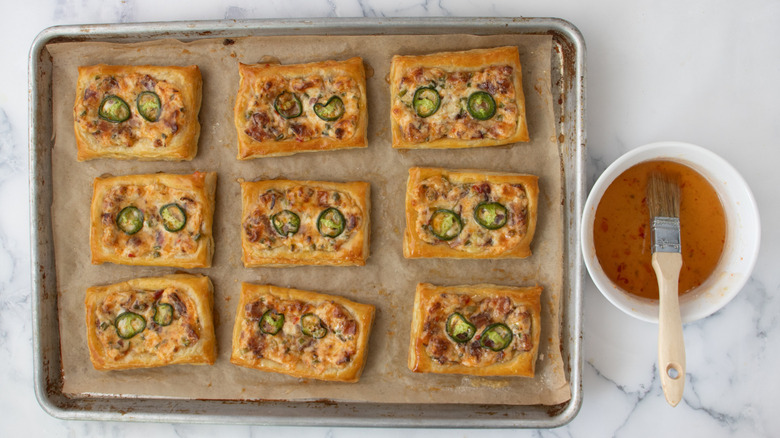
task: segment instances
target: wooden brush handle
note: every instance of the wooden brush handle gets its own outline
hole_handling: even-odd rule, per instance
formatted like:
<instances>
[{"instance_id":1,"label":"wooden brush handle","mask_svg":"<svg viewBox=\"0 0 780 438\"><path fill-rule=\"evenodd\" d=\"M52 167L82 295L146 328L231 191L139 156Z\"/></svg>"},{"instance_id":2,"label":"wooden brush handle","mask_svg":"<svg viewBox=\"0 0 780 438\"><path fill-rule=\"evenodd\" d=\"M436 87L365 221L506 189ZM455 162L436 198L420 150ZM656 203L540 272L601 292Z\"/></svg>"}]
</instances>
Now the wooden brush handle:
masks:
<instances>
[{"instance_id":1,"label":"wooden brush handle","mask_svg":"<svg viewBox=\"0 0 780 438\"><path fill-rule=\"evenodd\" d=\"M678 281L682 263L681 253L656 253L652 254L652 265L656 273L659 289L659 368L662 386L667 402L672 406L676 406L682 398L685 381L685 351L678 295Z\"/></svg>"}]
</instances>

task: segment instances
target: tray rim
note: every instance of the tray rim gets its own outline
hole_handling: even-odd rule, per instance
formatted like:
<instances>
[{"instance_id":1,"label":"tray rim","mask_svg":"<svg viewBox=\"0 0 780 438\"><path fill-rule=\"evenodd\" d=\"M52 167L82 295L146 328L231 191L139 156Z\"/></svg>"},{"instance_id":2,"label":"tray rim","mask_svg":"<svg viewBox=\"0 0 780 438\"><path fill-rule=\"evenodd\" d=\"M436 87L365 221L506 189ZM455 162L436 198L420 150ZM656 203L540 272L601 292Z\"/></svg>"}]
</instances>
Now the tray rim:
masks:
<instances>
[{"instance_id":1,"label":"tray rim","mask_svg":"<svg viewBox=\"0 0 780 438\"><path fill-rule=\"evenodd\" d=\"M182 40L259 35L323 34L336 35L365 34L444 34L451 33L494 34L502 31L530 34L555 34L571 47L571 70L566 104L573 114L570 133L561 148L571 148L572 160L561 164L564 175L573 174L572 181L564 181L565 199L564 222L569 224L565 247L567 268L564 280L565 315L562 321L561 343L569 345L567 367L572 398L558 407L509 406L505 409L523 411L518 418L497 418L496 412L487 412L482 418L468 419L458 415L464 406L493 411L504 405L438 405L454 412L433 418L424 415L401 418L391 416L397 409L412 405L331 402L327 400L306 402L318 415L305 418L294 414L236 415L208 413L214 403L226 405L272 405L270 410L295 411L299 403L232 400L196 400L94 397L69 398L61 392L61 368L56 357L57 373L51 371L51 360L43 352L44 319L48 317L45 301L52 292L56 310L56 275L45 268L53 265L53 254L47 253L45 243L52 231L44 224L31 227L31 257L34 381L36 398L44 411L55 418L71 420L138 421L177 423L203 423L310 426L491 428L550 428L565 425L574 419L582 405L582 295L583 263L577 239L584 202L586 157L585 104L586 74L584 37L572 23L558 18L501 17L459 18L359 18L217 20L52 26L40 32L30 47L28 69L28 105L30 216L36 218L51 205L45 205L49 198L40 196L39 189L51 184L44 167L51 164L41 159L53 139L46 139L39 130L37 115L43 108L38 73L44 60L46 45L54 42L107 40L120 43L151 38L176 38ZM376 415L351 416L337 415L342 411L369 405L379 409ZM547 417L523 418L528 407L530 414L547 411ZM143 411L144 407L162 407L170 412ZM184 412L176 407L179 403L188 404ZM422 25L426 26L427 32L418 32Z\"/></svg>"}]
</instances>

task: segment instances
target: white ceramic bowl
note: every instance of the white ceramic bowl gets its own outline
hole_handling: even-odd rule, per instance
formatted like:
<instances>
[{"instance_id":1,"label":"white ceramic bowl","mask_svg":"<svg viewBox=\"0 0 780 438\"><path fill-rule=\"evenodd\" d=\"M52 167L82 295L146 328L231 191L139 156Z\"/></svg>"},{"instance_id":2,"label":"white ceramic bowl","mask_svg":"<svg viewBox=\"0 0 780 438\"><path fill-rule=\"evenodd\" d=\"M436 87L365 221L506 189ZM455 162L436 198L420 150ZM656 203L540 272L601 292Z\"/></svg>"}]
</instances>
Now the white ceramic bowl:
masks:
<instances>
[{"instance_id":1,"label":"white ceramic bowl","mask_svg":"<svg viewBox=\"0 0 780 438\"><path fill-rule=\"evenodd\" d=\"M628 294L613 283L604 272L596 256L593 238L593 228L595 212L605 191L615 178L632 166L641 162L653 160L667 160L679 162L694 169L707 178L716 190L723 204L726 216L726 240L721 258L712 275L700 286L682 296L680 303L682 322L691 322L710 315L726 305L742 288L749 278L757 258L760 240L760 221L757 207L751 191L742 177L729 163L709 150L691 144L676 142L660 142L643 146L630 151L611 164L597 180L586 201L582 222L581 247L589 274L598 288L609 301L624 312L639 319L658 323L658 301L645 299Z\"/></svg>"}]
</instances>

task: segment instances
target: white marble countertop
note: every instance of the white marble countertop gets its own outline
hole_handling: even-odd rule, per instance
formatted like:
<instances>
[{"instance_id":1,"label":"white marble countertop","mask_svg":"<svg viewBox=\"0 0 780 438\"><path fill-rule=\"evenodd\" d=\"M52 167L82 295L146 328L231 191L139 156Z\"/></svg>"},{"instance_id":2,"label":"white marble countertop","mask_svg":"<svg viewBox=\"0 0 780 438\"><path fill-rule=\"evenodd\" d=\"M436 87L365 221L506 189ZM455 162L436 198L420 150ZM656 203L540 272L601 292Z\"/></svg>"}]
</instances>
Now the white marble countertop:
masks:
<instances>
[{"instance_id":1,"label":"white marble countertop","mask_svg":"<svg viewBox=\"0 0 780 438\"><path fill-rule=\"evenodd\" d=\"M379 0L260 2L249 0L170 1L132 0L34 0L27 2L4 2L0 16L1 55L0 86L0 206L0 263L0 365L0 436L257 436L347 437L366 436L457 436L472 437L533 436L743 436L780 437L780 417L774 411L780 404L780 310L779 234L773 225L780 217L780 172L776 171L780 158L780 2L769 0L726 2L664 0L647 2L613 0L552 2L537 0L518 2L494 0L471 1ZM687 380L683 401L673 409L664 400L656 370L656 326L632 319L610 305L588 279L584 284L583 405L576 419L559 429L533 431L348 429L62 421L52 418L39 407L33 391L33 378L27 148L27 59L30 46L38 32L52 25L152 21L355 16L436 16L561 17L579 27L587 44L588 86L587 128L589 164L587 171L589 187L607 165L625 151L650 142L673 139L705 146L730 162L744 175L758 202L764 230L760 256L750 281L733 301L718 313L684 328L687 357Z\"/></svg>"}]
</instances>

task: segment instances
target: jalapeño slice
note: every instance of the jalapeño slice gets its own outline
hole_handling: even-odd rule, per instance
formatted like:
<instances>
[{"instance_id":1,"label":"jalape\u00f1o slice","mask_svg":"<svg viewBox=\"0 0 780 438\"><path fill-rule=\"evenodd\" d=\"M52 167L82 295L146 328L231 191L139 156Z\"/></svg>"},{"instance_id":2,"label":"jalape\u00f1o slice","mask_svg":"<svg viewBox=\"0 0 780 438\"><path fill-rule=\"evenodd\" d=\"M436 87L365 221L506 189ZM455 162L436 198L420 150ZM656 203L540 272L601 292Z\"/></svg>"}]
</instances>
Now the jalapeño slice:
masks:
<instances>
[{"instance_id":1,"label":"jalape\u00f1o slice","mask_svg":"<svg viewBox=\"0 0 780 438\"><path fill-rule=\"evenodd\" d=\"M421 87L416 90L413 97L413 107L418 116L425 118L431 116L439 109L440 103L440 96L434 87Z\"/></svg>"},{"instance_id":2,"label":"jalape\u00f1o slice","mask_svg":"<svg viewBox=\"0 0 780 438\"><path fill-rule=\"evenodd\" d=\"M459 215L450 210L444 209L439 209L434 212L429 223L430 229L434 236L441 240L451 240L457 236L462 231L463 225Z\"/></svg>"},{"instance_id":3,"label":"jalape\u00f1o slice","mask_svg":"<svg viewBox=\"0 0 780 438\"><path fill-rule=\"evenodd\" d=\"M136 98L137 109L140 115L146 120L150 122L156 122L161 114L161 102L159 97L154 91L144 91L138 95L137 100Z\"/></svg>"},{"instance_id":4,"label":"jalape\u00f1o slice","mask_svg":"<svg viewBox=\"0 0 780 438\"><path fill-rule=\"evenodd\" d=\"M324 325L321 320L317 315L311 313L307 313L302 316L300 320L301 326L302 331L304 335L310 336L316 339L322 338L327 334L328 330Z\"/></svg>"},{"instance_id":5,"label":"jalape\u00f1o slice","mask_svg":"<svg viewBox=\"0 0 780 438\"><path fill-rule=\"evenodd\" d=\"M135 234L137 232L142 228L144 220L143 212L135 206L127 206L121 210L117 216L116 221L117 227L125 233L129 235Z\"/></svg>"},{"instance_id":6,"label":"jalape\u00f1o slice","mask_svg":"<svg viewBox=\"0 0 780 438\"><path fill-rule=\"evenodd\" d=\"M115 321L115 326L118 336L123 339L129 339L144 330L146 326L146 321L144 317L138 314L131 312L125 312L118 316Z\"/></svg>"},{"instance_id":7,"label":"jalape\u00f1o slice","mask_svg":"<svg viewBox=\"0 0 780 438\"><path fill-rule=\"evenodd\" d=\"M512 332L506 324L500 323L495 323L488 326L482 333L479 340L480 345L493 351L499 351L504 349L511 343L513 336Z\"/></svg>"},{"instance_id":8,"label":"jalape\u00f1o slice","mask_svg":"<svg viewBox=\"0 0 780 438\"><path fill-rule=\"evenodd\" d=\"M153 316L153 321L157 324L161 326L166 326L172 324L174 310L172 305L167 303L158 303L155 307L155 312Z\"/></svg>"},{"instance_id":9,"label":"jalape\u00f1o slice","mask_svg":"<svg viewBox=\"0 0 780 438\"><path fill-rule=\"evenodd\" d=\"M454 341L458 343L464 343L469 341L476 333L476 327L467 320L464 316L457 312L450 314L445 325L448 336Z\"/></svg>"},{"instance_id":10,"label":"jalape\u00f1o slice","mask_svg":"<svg viewBox=\"0 0 780 438\"><path fill-rule=\"evenodd\" d=\"M300 219L298 215L290 210L284 210L271 216L271 222L277 233L285 237L296 234L298 232L300 224Z\"/></svg>"},{"instance_id":11,"label":"jalape\u00f1o slice","mask_svg":"<svg viewBox=\"0 0 780 438\"><path fill-rule=\"evenodd\" d=\"M98 109L98 114L100 118L113 123L119 123L125 121L130 118L131 113L128 104L121 98L115 95L107 95L101 102Z\"/></svg>"},{"instance_id":12,"label":"jalape\u00f1o slice","mask_svg":"<svg viewBox=\"0 0 780 438\"><path fill-rule=\"evenodd\" d=\"M476 221L485 228L492 230L498 229L506 225L508 216L506 207L497 202L493 202L489 203L479 203L475 209L474 216Z\"/></svg>"},{"instance_id":13,"label":"jalape\u00f1o slice","mask_svg":"<svg viewBox=\"0 0 780 438\"><path fill-rule=\"evenodd\" d=\"M472 117L478 120L487 120L493 117L496 111L496 104L494 99L489 93L482 91L478 91L473 93L469 96L467 108Z\"/></svg>"},{"instance_id":14,"label":"jalape\u00f1o slice","mask_svg":"<svg viewBox=\"0 0 780 438\"><path fill-rule=\"evenodd\" d=\"M285 91L277 96L274 102L274 108L283 118L288 119L296 118L302 114L302 105L299 99L295 94L288 91Z\"/></svg>"},{"instance_id":15,"label":"jalape\u00f1o slice","mask_svg":"<svg viewBox=\"0 0 780 438\"><path fill-rule=\"evenodd\" d=\"M271 308L265 312L261 318L260 323L259 323L261 331L267 334L274 335L280 331L284 324L284 314L279 313Z\"/></svg>"},{"instance_id":16,"label":"jalape\u00f1o slice","mask_svg":"<svg viewBox=\"0 0 780 438\"><path fill-rule=\"evenodd\" d=\"M325 121L334 121L339 119L344 114L345 110L344 104L341 98L337 96L332 96L324 105L320 103L314 104L313 108L316 115L321 119Z\"/></svg>"},{"instance_id":17,"label":"jalape\u00f1o slice","mask_svg":"<svg viewBox=\"0 0 780 438\"><path fill-rule=\"evenodd\" d=\"M317 222L317 228L320 234L326 237L334 238L340 235L344 231L345 221L343 214L337 209L333 207L330 207L322 212L318 217Z\"/></svg>"},{"instance_id":18,"label":"jalape\u00f1o slice","mask_svg":"<svg viewBox=\"0 0 780 438\"><path fill-rule=\"evenodd\" d=\"M162 219L162 223L165 229L170 232L174 232L182 230L186 224L187 218L186 214L183 208L177 204L171 203L160 208L159 213Z\"/></svg>"}]
</instances>

